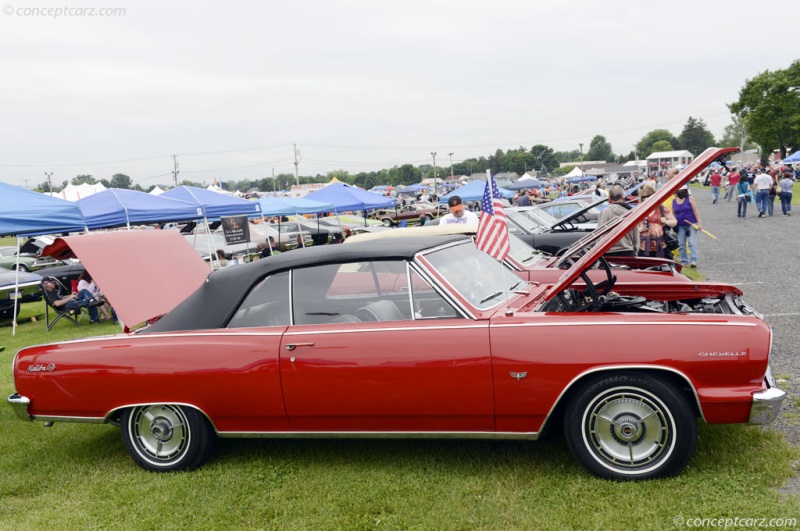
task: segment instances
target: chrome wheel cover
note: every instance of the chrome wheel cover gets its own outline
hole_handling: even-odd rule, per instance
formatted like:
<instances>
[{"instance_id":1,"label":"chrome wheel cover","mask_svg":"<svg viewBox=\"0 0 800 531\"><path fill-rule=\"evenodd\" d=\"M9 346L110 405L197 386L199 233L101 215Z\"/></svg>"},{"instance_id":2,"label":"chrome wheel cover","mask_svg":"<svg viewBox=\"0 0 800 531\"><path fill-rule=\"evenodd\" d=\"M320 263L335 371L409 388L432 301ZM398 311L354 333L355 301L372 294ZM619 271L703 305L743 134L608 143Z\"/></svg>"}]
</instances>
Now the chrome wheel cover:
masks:
<instances>
[{"instance_id":1,"label":"chrome wheel cover","mask_svg":"<svg viewBox=\"0 0 800 531\"><path fill-rule=\"evenodd\" d=\"M582 420L584 443L594 458L605 467L621 473L641 474L656 466L671 454L675 445L675 422L668 408L655 396L640 388L621 387L606 390L591 401L584 412Z\"/></svg>"},{"instance_id":2,"label":"chrome wheel cover","mask_svg":"<svg viewBox=\"0 0 800 531\"><path fill-rule=\"evenodd\" d=\"M190 432L188 420L180 407L167 405L154 405L137 408L133 415L131 415L128 428L132 439L139 454L145 459L156 465L175 461L180 459L185 453L190 441Z\"/></svg>"}]
</instances>

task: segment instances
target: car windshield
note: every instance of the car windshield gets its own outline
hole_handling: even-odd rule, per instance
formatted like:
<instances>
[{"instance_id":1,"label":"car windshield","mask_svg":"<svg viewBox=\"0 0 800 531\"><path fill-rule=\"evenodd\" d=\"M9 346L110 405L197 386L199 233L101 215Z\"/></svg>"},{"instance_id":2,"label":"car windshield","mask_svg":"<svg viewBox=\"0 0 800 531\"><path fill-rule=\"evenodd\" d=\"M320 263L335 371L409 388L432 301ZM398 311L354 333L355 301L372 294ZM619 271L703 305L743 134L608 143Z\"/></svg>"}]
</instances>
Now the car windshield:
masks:
<instances>
[{"instance_id":1,"label":"car windshield","mask_svg":"<svg viewBox=\"0 0 800 531\"><path fill-rule=\"evenodd\" d=\"M524 231L531 234L537 233L541 232L544 227L543 224L527 216L527 214L521 211L507 211L505 215L510 219Z\"/></svg>"},{"instance_id":2,"label":"car windshield","mask_svg":"<svg viewBox=\"0 0 800 531\"><path fill-rule=\"evenodd\" d=\"M545 256L545 254L538 250L530 246L513 233L509 233L510 251L510 256L519 263L528 267L542 260Z\"/></svg>"},{"instance_id":3,"label":"car windshield","mask_svg":"<svg viewBox=\"0 0 800 531\"><path fill-rule=\"evenodd\" d=\"M539 223L543 225L550 226L556 224L558 220L553 216L547 212L541 209L537 208L531 208L523 211L528 217Z\"/></svg>"},{"instance_id":4,"label":"car windshield","mask_svg":"<svg viewBox=\"0 0 800 531\"><path fill-rule=\"evenodd\" d=\"M506 301L507 297L512 296L512 290L525 289L525 282L508 270L493 258L476 248L472 242L468 241L460 245L450 246L427 253L425 257L437 272L445 279L448 284L473 306L480 310L488 310Z\"/></svg>"}]
</instances>

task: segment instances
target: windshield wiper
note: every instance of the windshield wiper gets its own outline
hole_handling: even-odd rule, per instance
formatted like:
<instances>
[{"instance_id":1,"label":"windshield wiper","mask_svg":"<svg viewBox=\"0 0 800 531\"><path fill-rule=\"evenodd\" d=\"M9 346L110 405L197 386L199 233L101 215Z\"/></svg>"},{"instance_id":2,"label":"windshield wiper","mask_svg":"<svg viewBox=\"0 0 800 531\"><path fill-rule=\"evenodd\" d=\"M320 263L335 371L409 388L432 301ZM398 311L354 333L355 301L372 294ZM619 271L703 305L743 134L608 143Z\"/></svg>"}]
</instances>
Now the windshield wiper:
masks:
<instances>
[{"instance_id":1,"label":"windshield wiper","mask_svg":"<svg viewBox=\"0 0 800 531\"><path fill-rule=\"evenodd\" d=\"M503 294L503 291L498 291L484 298L480 301L481 304L486 302L498 296Z\"/></svg>"}]
</instances>

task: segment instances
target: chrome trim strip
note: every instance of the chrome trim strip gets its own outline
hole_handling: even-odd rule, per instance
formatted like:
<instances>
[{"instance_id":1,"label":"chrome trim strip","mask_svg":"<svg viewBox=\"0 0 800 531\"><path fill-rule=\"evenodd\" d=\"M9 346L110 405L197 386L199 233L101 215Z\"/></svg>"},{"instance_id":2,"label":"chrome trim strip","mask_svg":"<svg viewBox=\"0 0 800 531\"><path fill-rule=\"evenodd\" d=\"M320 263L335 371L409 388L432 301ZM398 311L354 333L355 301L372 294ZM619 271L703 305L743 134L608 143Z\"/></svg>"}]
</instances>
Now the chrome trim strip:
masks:
<instances>
[{"instance_id":1,"label":"chrome trim strip","mask_svg":"<svg viewBox=\"0 0 800 531\"><path fill-rule=\"evenodd\" d=\"M682 322L678 321L664 322L634 321L617 321L572 322L566 323L556 323L552 322L544 323L522 323L492 324L492 328L535 327L560 327L567 326L571 327L586 326L633 325L675 326L723 326L752 327L759 326L755 323L742 323L722 322L718 323L702 322Z\"/></svg>"},{"instance_id":2,"label":"chrome trim strip","mask_svg":"<svg viewBox=\"0 0 800 531\"><path fill-rule=\"evenodd\" d=\"M341 330L315 330L286 332L283 336L300 336L314 334L340 334L362 332L386 332L411 331L446 330L488 328L488 321L483 324L477 324L461 326L432 326L428 327L420 326L403 327L381 328L365 328Z\"/></svg>"},{"instance_id":3,"label":"chrome trim strip","mask_svg":"<svg viewBox=\"0 0 800 531\"><path fill-rule=\"evenodd\" d=\"M359 431L334 431L326 432L304 431L296 431L292 432L216 432L220 438L319 438L323 439L346 438L391 439L397 438L418 439L494 439L517 440L534 440L538 438L539 432L434 432L410 431L406 432L398 431L377 432Z\"/></svg>"},{"instance_id":4,"label":"chrome trim strip","mask_svg":"<svg viewBox=\"0 0 800 531\"><path fill-rule=\"evenodd\" d=\"M30 399L15 393L8 397L8 402L19 418L24 421L31 421L34 419L28 413L27 408L30 403Z\"/></svg>"},{"instance_id":5,"label":"chrome trim strip","mask_svg":"<svg viewBox=\"0 0 800 531\"><path fill-rule=\"evenodd\" d=\"M40 416L36 415L31 417L32 420L48 422L64 422L79 423L100 424L104 424L108 422L107 419L100 417L85 417L63 416Z\"/></svg>"},{"instance_id":6,"label":"chrome trim strip","mask_svg":"<svg viewBox=\"0 0 800 531\"><path fill-rule=\"evenodd\" d=\"M541 426L540 431L544 429L553 412L563 397L572 386L579 380L588 375L599 372L606 372L624 370L664 370L675 374L684 379L691 389L693 394L702 419L706 421L696 389L688 377L683 373L673 368L657 365L611 365L591 368L575 376L563 389L551 407Z\"/></svg>"}]
</instances>

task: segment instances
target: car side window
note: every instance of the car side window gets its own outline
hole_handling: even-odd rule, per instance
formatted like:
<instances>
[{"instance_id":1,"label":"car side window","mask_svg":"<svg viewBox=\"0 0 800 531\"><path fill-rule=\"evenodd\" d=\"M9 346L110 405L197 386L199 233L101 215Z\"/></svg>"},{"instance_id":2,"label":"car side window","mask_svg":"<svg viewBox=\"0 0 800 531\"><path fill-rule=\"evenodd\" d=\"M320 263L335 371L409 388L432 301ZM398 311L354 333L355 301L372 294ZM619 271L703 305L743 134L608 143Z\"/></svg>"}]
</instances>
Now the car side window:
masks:
<instances>
[{"instance_id":1,"label":"car side window","mask_svg":"<svg viewBox=\"0 0 800 531\"><path fill-rule=\"evenodd\" d=\"M355 262L340 264L332 264L295 270L293 274L293 307L294 323L298 325L309 324L347 323L369 321L388 321L411 320L412 316L408 289L407 262L395 260L393 261Z\"/></svg>"},{"instance_id":2,"label":"car side window","mask_svg":"<svg viewBox=\"0 0 800 531\"><path fill-rule=\"evenodd\" d=\"M274 326L286 326L290 324L289 285L289 272L282 272L267 277L255 286L246 297L228 324L228 328L240 328Z\"/></svg>"},{"instance_id":3,"label":"car side window","mask_svg":"<svg viewBox=\"0 0 800 531\"><path fill-rule=\"evenodd\" d=\"M412 293L411 299L414 310L415 319L449 319L462 317L451 304L450 304L421 276L414 269L410 269L410 281Z\"/></svg>"}]
</instances>

